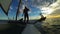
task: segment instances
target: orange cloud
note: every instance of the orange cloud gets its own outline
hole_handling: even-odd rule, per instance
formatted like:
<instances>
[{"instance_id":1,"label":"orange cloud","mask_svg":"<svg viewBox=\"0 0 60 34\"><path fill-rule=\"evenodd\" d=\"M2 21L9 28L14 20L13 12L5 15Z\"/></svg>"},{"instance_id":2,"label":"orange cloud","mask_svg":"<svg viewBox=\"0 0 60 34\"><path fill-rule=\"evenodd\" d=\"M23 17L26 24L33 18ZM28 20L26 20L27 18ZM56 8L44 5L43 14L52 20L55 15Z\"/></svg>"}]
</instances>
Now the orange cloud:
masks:
<instances>
[{"instance_id":1,"label":"orange cloud","mask_svg":"<svg viewBox=\"0 0 60 34\"><path fill-rule=\"evenodd\" d=\"M60 18L60 15L50 15L48 16L46 17L48 18Z\"/></svg>"}]
</instances>

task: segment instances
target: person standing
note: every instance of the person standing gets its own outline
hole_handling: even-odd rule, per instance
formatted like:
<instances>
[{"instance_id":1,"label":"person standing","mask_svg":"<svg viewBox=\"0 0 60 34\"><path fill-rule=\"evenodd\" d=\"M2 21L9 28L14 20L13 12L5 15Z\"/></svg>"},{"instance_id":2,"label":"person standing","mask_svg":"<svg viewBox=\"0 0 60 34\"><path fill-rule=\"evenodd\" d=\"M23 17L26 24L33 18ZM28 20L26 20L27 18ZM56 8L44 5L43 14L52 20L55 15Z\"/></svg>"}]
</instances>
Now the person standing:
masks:
<instances>
[{"instance_id":1,"label":"person standing","mask_svg":"<svg viewBox=\"0 0 60 34\"><path fill-rule=\"evenodd\" d=\"M27 19L27 23L29 21L29 17L28 13L29 9L25 6L24 11L23 9L24 19L24 23Z\"/></svg>"}]
</instances>

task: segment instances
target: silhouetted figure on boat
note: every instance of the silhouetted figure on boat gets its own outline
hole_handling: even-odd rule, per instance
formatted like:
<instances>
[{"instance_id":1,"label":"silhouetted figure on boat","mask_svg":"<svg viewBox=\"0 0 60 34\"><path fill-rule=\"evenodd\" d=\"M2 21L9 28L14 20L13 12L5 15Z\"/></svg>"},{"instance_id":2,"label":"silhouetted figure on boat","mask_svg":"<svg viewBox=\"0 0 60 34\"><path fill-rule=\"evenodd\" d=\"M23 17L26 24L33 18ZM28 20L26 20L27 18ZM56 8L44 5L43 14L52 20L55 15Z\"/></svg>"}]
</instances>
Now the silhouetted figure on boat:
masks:
<instances>
[{"instance_id":1,"label":"silhouetted figure on boat","mask_svg":"<svg viewBox=\"0 0 60 34\"><path fill-rule=\"evenodd\" d=\"M28 13L29 9L25 6L24 11L23 9L24 19L24 23L27 19L27 23L29 21L29 17Z\"/></svg>"},{"instance_id":2,"label":"silhouetted figure on boat","mask_svg":"<svg viewBox=\"0 0 60 34\"><path fill-rule=\"evenodd\" d=\"M41 18L37 20L34 24L38 22L41 22L45 20L47 18L45 17L41 14L40 13L41 17Z\"/></svg>"},{"instance_id":3,"label":"silhouetted figure on boat","mask_svg":"<svg viewBox=\"0 0 60 34\"><path fill-rule=\"evenodd\" d=\"M43 21L47 18L46 17L45 18L42 14L41 16L41 20L40 18L39 21Z\"/></svg>"}]
</instances>

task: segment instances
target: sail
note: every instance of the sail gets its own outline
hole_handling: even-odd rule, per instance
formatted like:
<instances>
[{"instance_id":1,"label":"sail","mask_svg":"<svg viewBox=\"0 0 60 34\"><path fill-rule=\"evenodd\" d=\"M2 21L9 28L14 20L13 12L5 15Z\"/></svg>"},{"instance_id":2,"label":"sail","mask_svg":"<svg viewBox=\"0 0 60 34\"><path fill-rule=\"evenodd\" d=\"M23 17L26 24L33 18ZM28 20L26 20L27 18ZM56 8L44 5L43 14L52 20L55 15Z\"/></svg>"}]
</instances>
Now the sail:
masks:
<instances>
[{"instance_id":1,"label":"sail","mask_svg":"<svg viewBox=\"0 0 60 34\"><path fill-rule=\"evenodd\" d=\"M9 7L10 9L10 5L12 1L12 0L0 0L0 6L6 15L8 12Z\"/></svg>"}]
</instances>

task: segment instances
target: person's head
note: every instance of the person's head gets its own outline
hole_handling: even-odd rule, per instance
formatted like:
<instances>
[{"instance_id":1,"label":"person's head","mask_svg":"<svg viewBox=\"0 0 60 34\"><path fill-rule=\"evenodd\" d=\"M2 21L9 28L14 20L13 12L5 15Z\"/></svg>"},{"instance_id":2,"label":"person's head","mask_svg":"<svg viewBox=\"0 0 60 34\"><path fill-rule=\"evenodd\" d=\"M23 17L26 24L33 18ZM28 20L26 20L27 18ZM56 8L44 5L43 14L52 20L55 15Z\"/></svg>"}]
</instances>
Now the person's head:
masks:
<instances>
[{"instance_id":1,"label":"person's head","mask_svg":"<svg viewBox=\"0 0 60 34\"><path fill-rule=\"evenodd\" d=\"M28 12L30 10L25 6L25 8Z\"/></svg>"}]
</instances>

